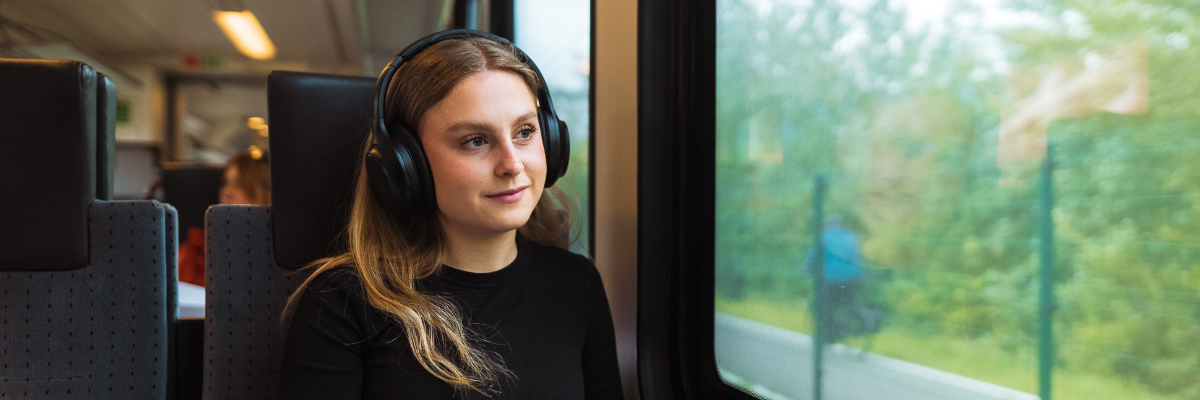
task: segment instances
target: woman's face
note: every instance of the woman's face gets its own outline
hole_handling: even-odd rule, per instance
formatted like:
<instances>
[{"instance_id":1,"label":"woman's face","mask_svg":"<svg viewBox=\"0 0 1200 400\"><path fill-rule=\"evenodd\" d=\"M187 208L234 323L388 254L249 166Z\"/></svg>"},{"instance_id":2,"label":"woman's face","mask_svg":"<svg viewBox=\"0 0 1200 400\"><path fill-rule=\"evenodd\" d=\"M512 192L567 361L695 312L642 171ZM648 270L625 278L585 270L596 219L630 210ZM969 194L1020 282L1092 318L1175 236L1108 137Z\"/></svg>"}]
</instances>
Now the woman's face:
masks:
<instances>
[{"instance_id":1,"label":"woman's face","mask_svg":"<svg viewBox=\"0 0 1200 400\"><path fill-rule=\"evenodd\" d=\"M523 226L528 220L542 193L547 168L533 95L520 77L512 72L487 70L467 77L454 88L447 97L425 113L420 122L419 135L432 170L440 220L447 231L470 235L490 235L508 232Z\"/></svg>"},{"instance_id":2,"label":"woman's face","mask_svg":"<svg viewBox=\"0 0 1200 400\"><path fill-rule=\"evenodd\" d=\"M238 186L238 181L240 177L238 169L236 165L231 165L224 171L224 182L219 192L219 198L220 204L255 204L248 194Z\"/></svg>"}]
</instances>

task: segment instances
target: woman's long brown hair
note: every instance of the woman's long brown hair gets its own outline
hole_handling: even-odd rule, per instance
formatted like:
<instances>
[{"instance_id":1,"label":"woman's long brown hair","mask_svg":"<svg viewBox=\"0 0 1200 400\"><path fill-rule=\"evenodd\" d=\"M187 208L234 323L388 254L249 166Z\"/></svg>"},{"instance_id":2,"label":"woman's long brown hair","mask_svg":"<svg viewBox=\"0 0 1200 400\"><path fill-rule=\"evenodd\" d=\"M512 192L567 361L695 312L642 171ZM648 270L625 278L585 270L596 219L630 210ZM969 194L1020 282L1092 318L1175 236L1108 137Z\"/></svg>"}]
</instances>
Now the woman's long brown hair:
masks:
<instances>
[{"instance_id":1,"label":"woman's long brown hair","mask_svg":"<svg viewBox=\"0 0 1200 400\"><path fill-rule=\"evenodd\" d=\"M419 291L415 285L418 280L430 276L442 267L446 252L444 232L436 214L407 217L402 228L392 210L386 209L374 196L360 160L354 199L346 232L348 251L344 254L315 261L306 267L311 273L289 300L285 312L291 308L316 275L340 266L353 266L362 284L367 301L403 328L414 356L427 371L462 392L475 391L485 395L496 393L502 380L514 377L498 355L481 349L462 312L452 300ZM524 80L533 95L542 87L535 72L518 57L511 46L480 38L444 40L426 49L400 68L389 89L387 104L389 123L406 125L413 132L418 132L420 118L467 76L487 70L510 71ZM569 243L572 207L564 192L556 187L545 189L527 223L517 230L522 240L565 249Z\"/></svg>"},{"instance_id":2,"label":"woman's long brown hair","mask_svg":"<svg viewBox=\"0 0 1200 400\"><path fill-rule=\"evenodd\" d=\"M255 158L256 153L244 150L234 155L227 163L225 168L236 167L238 171L238 179L236 184L256 205L269 206L271 202L271 189L269 163L268 156L260 151Z\"/></svg>"}]
</instances>

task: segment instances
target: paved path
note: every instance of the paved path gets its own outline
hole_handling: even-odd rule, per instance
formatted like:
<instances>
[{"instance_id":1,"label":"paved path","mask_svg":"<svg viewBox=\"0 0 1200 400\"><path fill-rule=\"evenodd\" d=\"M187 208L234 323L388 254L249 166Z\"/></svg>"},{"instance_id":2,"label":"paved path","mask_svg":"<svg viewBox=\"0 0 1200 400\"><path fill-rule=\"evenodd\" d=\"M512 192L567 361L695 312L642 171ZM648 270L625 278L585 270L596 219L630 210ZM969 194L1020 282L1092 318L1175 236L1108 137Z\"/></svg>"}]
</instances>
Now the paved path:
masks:
<instances>
[{"instance_id":1,"label":"paved path","mask_svg":"<svg viewBox=\"0 0 1200 400\"><path fill-rule=\"evenodd\" d=\"M825 369L824 400L1037 400L1037 396L891 358L834 345L825 354ZM715 338L716 356L719 368L727 380L738 382L773 400L812 400L812 339L806 335L717 312L715 320Z\"/></svg>"}]
</instances>

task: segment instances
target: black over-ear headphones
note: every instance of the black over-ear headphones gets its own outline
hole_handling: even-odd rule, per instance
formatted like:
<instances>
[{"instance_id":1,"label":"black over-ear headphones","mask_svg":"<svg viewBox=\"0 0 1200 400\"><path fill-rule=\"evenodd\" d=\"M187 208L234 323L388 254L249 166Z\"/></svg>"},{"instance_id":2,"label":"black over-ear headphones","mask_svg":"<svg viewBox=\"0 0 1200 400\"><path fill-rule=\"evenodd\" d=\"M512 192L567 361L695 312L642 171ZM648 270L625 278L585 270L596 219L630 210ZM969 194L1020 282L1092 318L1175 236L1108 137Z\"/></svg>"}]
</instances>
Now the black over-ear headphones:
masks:
<instances>
[{"instance_id":1,"label":"black over-ear headphones","mask_svg":"<svg viewBox=\"0 0 1200 400\"><path fill-rule=\"evenodd\" d=\"M544 187L551 187L565 172L569 163L570 145L567 125L559 119L553 107L545 80L532 60L522 51L505 39L489 33L474 30L456 29L436 33L416 41L397 55L380 74L376 86L374 116L372 128L372 145L365 157L365 166L369 181L376 196L384 205L398 214L415 215L436 210L436 200L432 173L419 139L416 134L404 126L388 126L385 107L388 87L401 65L425 49L443 40L479 38L485 38L511 47L519 58L527 64L536 74L541 86L536 96L542 141L547 160L547 174Z\"/></svg>"}]
</instances>

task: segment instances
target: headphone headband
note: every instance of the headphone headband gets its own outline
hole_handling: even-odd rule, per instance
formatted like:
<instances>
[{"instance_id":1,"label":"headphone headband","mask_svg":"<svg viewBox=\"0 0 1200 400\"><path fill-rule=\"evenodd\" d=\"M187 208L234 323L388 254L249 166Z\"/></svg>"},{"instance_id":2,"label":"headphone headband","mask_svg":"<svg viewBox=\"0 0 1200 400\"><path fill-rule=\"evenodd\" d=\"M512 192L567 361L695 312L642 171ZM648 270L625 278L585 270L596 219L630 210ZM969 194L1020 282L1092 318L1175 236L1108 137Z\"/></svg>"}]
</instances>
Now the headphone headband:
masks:
<instances>
[{"instance_id":1,"label":"headphone headband","mask_svg":"<svg viewBox=\"0 0 1200 400\"><path fill-rule=\"evenodd\" d=\"M385 124L386 112L386 99L387 89L401 65L410 60L422 51L431 46L444 40L479 38L485 38L511 47L526 65L534 71L542 86L536 95L539 102L547 103L548 109L553 109L544 78L538 68L525 53L505 38L483 31L464 29L455 29L435 33L425 37L411 44L395 56L385 67L377 80L375 99L374 119L376 123L376 131L381 132L385 136L389 135ZM383 138L375 138L376 144Z\"/></svg>"},{"instance_id":2,"label":"headphone headband","mask_svg":"<svg viewBox=\"0 0 1200 400\"><path fill-rule=\"evenodd\" d=\"M377 144L390 133L386 129L385 117L386 113L386 93L391 81L401 65L425 49L445 39L480 37L503 40L502 44L508 42L502 38L483 32L472 32L465 30L460 29L440 32L425 37L411 44L395 56L385 67L377 80L375 99L374 119L377 125L375 131L382 133L384 138L373 138Z\"/></svg>"}]
</instances>

